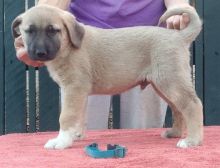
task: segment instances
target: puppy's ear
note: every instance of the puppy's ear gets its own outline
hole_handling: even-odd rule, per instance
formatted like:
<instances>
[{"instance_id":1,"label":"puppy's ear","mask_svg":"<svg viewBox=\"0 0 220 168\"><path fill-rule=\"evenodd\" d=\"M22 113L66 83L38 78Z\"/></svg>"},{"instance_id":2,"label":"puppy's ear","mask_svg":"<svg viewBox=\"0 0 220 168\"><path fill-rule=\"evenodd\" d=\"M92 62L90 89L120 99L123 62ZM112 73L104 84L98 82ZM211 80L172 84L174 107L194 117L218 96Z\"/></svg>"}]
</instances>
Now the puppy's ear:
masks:
<instances>
[{"instance_id":1,"label":"puppy's ear","mask_svg":"<svg viewBox=\"0 0 220 168\"><path fill-rule=\"evenodd\" d=\"M22 15L17 16L14 20L13 20L11 28L13 37L16 38L21 35L19 28L20 23L21 25L22 19Z\"/></svg>"},{"instance_id":2,"label":"puppy's ear","mask_svg":"<svg viewBox=\"0 0 220 168\"><path fill-rule=\"evenodd\" d=\"M81 45L85 32L85 31L84 27L79 24L76 20L74 16L67 12L64 12L63 18L64 26L65 26L69 37L74 47L79 48L81 47Z\"/></svg>"}]
</instances>

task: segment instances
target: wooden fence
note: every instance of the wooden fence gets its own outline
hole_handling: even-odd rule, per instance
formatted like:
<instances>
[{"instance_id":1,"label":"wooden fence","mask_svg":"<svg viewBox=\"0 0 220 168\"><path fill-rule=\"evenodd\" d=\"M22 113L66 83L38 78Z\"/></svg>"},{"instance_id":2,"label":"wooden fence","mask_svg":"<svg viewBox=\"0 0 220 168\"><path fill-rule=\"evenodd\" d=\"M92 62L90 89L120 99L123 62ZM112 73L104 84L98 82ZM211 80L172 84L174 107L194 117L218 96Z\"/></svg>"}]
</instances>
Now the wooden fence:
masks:
<instances>
[{"instance_id":1,"label":"wooden fence","mask_svg":"<svg viewBox=\"0 0 220 168\"><path fill-rule=\"evenodd\" d=\"M26 66L17 60L14 49L12 36L11 35L11 22L16 16L35 4L35 0L0 0L0 72L0 134L15 132L35 132L38 127L39 131L58 130L58 121L60 105L59 94L59 90L57 86L50 78L46 69L44 68L39 68L39 69ZM220 6L220 0L197 0L194 3L204 23L203 31L201 33L199 37L192 47L193 59L193 63L195 66L195 79L196 89L199 96L202 99L204 106L205 125L220 125L220 78L219 74L220 70ZM114 116L115 126L117 129L119 126L119 109L117 97L113 104L115 108Z\"/></svg>"}]
</instances>

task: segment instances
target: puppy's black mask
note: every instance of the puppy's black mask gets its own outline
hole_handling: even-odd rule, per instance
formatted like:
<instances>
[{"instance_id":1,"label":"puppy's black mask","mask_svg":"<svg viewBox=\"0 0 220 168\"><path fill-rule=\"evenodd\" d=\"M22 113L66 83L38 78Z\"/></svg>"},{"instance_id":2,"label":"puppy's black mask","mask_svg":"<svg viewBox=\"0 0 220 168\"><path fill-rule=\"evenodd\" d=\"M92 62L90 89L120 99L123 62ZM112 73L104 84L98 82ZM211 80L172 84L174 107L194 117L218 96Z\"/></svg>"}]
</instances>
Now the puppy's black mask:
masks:
<instances>
[{"instance_id":1,"label":"puppy's black mask","mask_svg":"<svg viewBox=\"0 0 220 168\"><path fill-rule=\"evenodd\" d=\"M44 27L38 27L35 25L30 25L25 31L26 35L26 39L27 49L28 54L32 60L43 61L47 61L51 60L55 58L56 54L60 48L60 41L58 35L59 37L60 30L52 26L54 25L48 25Z\"/></svg>"}]
</instances>

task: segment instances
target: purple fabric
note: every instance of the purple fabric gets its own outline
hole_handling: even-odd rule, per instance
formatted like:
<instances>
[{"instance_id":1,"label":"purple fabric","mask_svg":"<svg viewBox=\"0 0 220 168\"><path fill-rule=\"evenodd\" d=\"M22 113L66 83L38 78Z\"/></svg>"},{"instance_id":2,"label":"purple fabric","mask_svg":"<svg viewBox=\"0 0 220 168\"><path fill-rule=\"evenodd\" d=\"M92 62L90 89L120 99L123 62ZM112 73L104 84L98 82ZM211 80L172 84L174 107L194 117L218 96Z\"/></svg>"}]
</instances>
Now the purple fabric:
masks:
<instances>
[{"instance_id":1,"label":"purple fabric","mask_svg":"<svg viewBox=\"0 0 220 168\"><path fill-rule=\"evenodd\" d=\"M74 14L78 21L88 25L90 25L102 28L115 28L135 26L151 25L152 26L157 25L158 21L160 17L163 13L165 11L164 0L108 0L73 0L70 5L70 12Z\"/></svg>"}]
</instances>

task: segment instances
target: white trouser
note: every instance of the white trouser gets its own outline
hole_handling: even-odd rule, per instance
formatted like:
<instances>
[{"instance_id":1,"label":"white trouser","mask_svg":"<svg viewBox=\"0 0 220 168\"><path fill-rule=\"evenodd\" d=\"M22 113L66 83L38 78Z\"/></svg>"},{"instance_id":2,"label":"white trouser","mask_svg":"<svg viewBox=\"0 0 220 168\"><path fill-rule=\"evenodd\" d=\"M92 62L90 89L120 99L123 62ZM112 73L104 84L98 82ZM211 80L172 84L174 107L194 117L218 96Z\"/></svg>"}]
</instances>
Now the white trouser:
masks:
<instances>
[{"instance_id":1,"label":"white trouser","mask_svg":"<svg viewBox=\"0 0 220 168\"><path fill-rule=\"evenodd\" d=\"M167 108L167 104L156 94L151 85L148 85L144 90L140 90L140 85L122 94L120 98L120 128L145 128L158 127L162 127L164 123ZM87 111L87 129L108 129L108 119L110 107L110 96L89 96L88 100Z\"/></svg>"}]
</instances>

